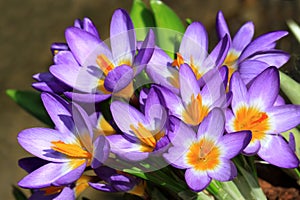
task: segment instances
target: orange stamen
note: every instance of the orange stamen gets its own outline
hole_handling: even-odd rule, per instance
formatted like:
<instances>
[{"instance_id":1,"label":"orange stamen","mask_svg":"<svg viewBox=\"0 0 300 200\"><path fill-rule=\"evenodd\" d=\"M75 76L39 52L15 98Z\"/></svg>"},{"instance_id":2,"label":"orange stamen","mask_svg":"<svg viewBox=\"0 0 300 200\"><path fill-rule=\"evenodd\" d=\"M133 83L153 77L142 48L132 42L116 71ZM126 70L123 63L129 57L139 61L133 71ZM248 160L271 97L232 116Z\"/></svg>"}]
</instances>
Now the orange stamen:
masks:
<instances>
[{"instance_id":1,"label":"orange stamen","mask_svg":"<svg viewBox=\"0 0 300 200\"><path fill-rule=\"evenodd\" d=\"M234 121L234 127L235 131L248 130L252 131L252 138L251 142L254 142L255 140L259 140L263 138L268 130L270 129L270 125L269 123L268 116L265 112L261 112L261 111L254 107L249 107L241 106L236 113L236 117Z\"/></svg>"},{"instance_id":2,"label":"orange stamen","mask_svg":"<svg viewBox=\"0 0 300 200\"><path fill-rule=\"evenodd\" d=\"M202 104L202 98L200 94L199 93L195 99L194 93L191 97L191 101L186 107L182 114L183 116L184 122L187 122L185 123L193 125L195 126L200 124L207 115L209 110L208 107Z\"/></svg>"},{"instance_id":3,"label":"orange stamen","mask_svg":"<svg viewBox=\"0 0 300 200\"><path fill-rule=\"evenodd\" d=\"M80 146L77 144L67 144L61 141L54 141L50 142L55 146L50 147L54 150L61 153L66 155L70 157L77 158L83 158L90 159L92 156L89 152L85 150Z\"/></svg>"},{"instance_id":4,"label":"orange stamen","mask_svg":"<svg viewBox=\"0 0 300 200\"><path fill-rule=\"evenodd\" d=\"M180 65L184 64L184 60L181 54L180 53L176 53L176 58L172 63L171 65L174 67L177 67L175 66L180 67Z\"/></svg>"}]
</instances>

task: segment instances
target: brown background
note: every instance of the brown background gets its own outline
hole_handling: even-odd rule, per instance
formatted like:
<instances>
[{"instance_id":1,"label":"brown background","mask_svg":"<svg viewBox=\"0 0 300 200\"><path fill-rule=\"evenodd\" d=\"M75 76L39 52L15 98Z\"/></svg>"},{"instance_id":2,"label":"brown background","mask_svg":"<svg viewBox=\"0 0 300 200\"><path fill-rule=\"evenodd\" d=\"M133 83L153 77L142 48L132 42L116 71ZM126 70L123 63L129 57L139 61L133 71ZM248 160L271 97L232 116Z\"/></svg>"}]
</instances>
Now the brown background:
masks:
<instances>
[{"instance_id":1,"label":"brown background","mask_svg":"<svg viewBox=\"0 0 300 200\"><path fill-rule=\"evenodd\" d=\"M109 22L114 9L121 7L129 11L131 6L132 1L116 0L90 0L86 1L82 0L28 0L24 1L18 0L0 0L0 75L0 129L0 199L13 199L11 192L11 185L17 183L25 174L17 165L17 160L28 155L17 143L16 137L19 131L26 128L38 126L43 126L43 124L25 112L11 101L5 94L5 90L10 88L14 89L29 90L33 81L31 76L36 73L46 71L51 63L52 56L49 48L52 42L59 41L64 41L64 31L66 27L71 26L76 18L90 17L96 25L100 33L102 38L107 38L109 30ZM230 25L230 28L233 33L245 22L250 20L254 21L256 28L255 34L258 35L269 31L281 29L287 29L285 21L291 18L300 22L300 2L295 0L202 0L166 0L165 2L173 8L182 19L189 18L200 21L206 26L209 31L211 41L215 44L215 16L218 10L223 10L224 14ZM300 48L296 41L291 35L280 41L280 47L290 52L295 56L299 53ZM291 63L285 67L297 80L299 77L297 71ZM107 195L98 196L90 190L88 192L91 199L107 199Z\"/></svg>"}]
</instances>

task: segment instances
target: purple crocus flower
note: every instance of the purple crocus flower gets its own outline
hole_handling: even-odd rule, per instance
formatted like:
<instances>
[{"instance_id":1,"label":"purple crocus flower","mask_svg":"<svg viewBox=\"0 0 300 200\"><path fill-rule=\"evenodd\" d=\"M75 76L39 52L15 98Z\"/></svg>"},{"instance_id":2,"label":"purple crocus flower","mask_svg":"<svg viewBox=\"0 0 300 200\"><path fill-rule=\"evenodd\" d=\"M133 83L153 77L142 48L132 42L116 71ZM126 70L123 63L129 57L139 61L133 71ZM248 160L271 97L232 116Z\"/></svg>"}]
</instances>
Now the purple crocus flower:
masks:
<instances>
[{"instance_id":1,"label":"purple crocus flower","mask_svg":"<svg viewBox=\"0 0 300 200\"><path fill-rule=\"evenodd\" d=\"M65 34L67 43L75 59L78 63L77 65L71 64L56 64L50 67L50 72L57 78L74 89L77 92L66 92L65 95L75 100L85 102L98 102L107 99L113 94L124 97L130 97L133 92L133 84L132 79L141 72L151 57L154 49L155 43L154 34L151 29L142 44L140 49L137 49L135 33L132 22L126 11L119 9L114 12L112 17L110 31L110 43L111 49L98 37L89 31L76 27L71 27L66 30Z\"/></svg>"},{"instance_id":2,"label":"purple crocus flower","mask_svg":"<svg viewBox=\"0 0 300 200\"><path fill-rule=\"evenodd\" d=\"M98 178L91 176L82 175L76 182L67 185L59 186L49 186L44 188L32 189L32 194L29 198L29 200L50 200L54 199L61 200L67 199L74 200L88 187L89 187L89 182L96 181ZM46 161L36 157L27 157L29 158L24 158L20 160L19 161L19 166L21 167L29 173L30 173L43 166L49 163L49 161Z\"/></svg>"},{"instance_id":3,"label":"purple crocus flower","mask_svg":"<svg viewBox=\"0 0 300 200\"><path fill-rule=\"evenodd\" d=\"M109 145L104 136L99 136L95 139L91 124L87 115L82 108L75 104L73 105L68 103L58 96L45 93L42 93L41 97L47 111L55 125L55 129L45 128L31 128L21 131L18 136L18 142L27 151L36 156L49 162L49 163L37 169L25 177L19 182L19 186L26 188L44 188L51 185L56 186L66 185L74 182L80 178L86 167L90 166L94 168L98 167L107 159L109 151ZM71 113L71 105L73 109Z\"/></svg>"},{"instance_id":4,"label":"purple crocus flower","mask_svg":"<svg viewBox=\"0 0 300 200\"><path fill-rule=\"evenodd\" d=\"M273 67L269 67L256 77L248 88L242 80L239 73L235 72L232 76L230 84L230 89L233 95L231 105L231 109L228 109L226 113L226 131L231 132L245 130L250 130L252 133L252 140L243 152L248 155L258 154L262 159L274 165L285 168L294 168L299 165L299 161L292 149L280 134L282 132L292 129L300 123L300 105L274 105L279 93L279 73L277 68Z\"/></svg>"},{"instance_id":5,"label":"purple crocus flower","mask_svg":"<svg viewBox=\"0 0 300 200\"><path fill-rule=\"evenodd\" d=\"M141 113L140 111L128 104L120 101L115 101L111 103L111 110L113 118L116 124L119 128L124 134L123 135L119 134L112 135L107 137L110 142L112 152L115 153L125 160L134 161L144 160L144 159L148 158L151 153L158 153L164 149L168 145L169 141L167 137L167 131L166 127L167 121L167 114L164 108L161 104L159 97L153 87L149 92L147 98L144 108L144 113Z\"/></svg>"},{"instance_id":6,"label":"purple crocus flower","mask_svg":"<svg viewBox=\"0 0 300 200\"><path fill-rule=\"evenodd\" d=\"M165 87L157 87L164 99L164 103L169 110L171 115L175 116L183 121L187 124L194 126L199 125L211 110L215 107L227 107L228 103L228 99L225 93L225 88L224 81L227 81L227 69L223 67L220 71L216 69L213 70L213 74L203 87L201 89L196 77L194 73L190 67L186 64L182 64L179 70L179 91L180 95L176 95Z\"/></svg>"},{"instance_id":7,"label":"purple crocus flower","mask_svg":"<svg viewBox=\"0 0 300 200\"><path fill-rule=\"evenodd\" d=\"M48 92L52 93L61 94L67 91L71 91L73 89L67 85L53 76L52 74L48 72L43 72L45 73L39 73L34 75L33 78L38 82L32 83L32 87L42 92ZM65 64L68 65L78 65L78 63L70 51L68 44L64 43L53 43L51 46L51 51L54 57L53 61L55 65ZM76 27L90 33L91 34L100 39L97 29L89 18L84 18L83 20L77 19L74 23L74 27Z\"/></svg>"},{"instance_id":8,"label":"purple crocus flower","mask_svg":"<svg viewBox=\"0 0 300 200\"><path fill-rule=\"evenodd\" d=\"M102 166L94 170L96 174L101 180L102 181L99 183L92 183L88 184L93 188L104 192L124 192L137 195L138 196L145 198L146 196L145 186L145 182L138 178L121 171L118 171L114 169L104 166Z\"/></svg>"},{"instance_id":9,"label":"purple crocus flower","mask_svg":"<svg viewBox=\"0 0 300 200\"><path fill-rule=\"evenodd\" d=\"M223 135L224 132L225 118L222 110L218 108L214 108L203 121L199 126L197 133L190 127L181 121L173 117L174 130L170 139L173 146L169 148L168 153L164 154L165 159L173 166L180 169L186 169L185 174L185 179L189 187L194 191L198 192L206 188L213 179L220 181L228 181L237 176L237 170L231 159L240 153L243 149L251 141L251 135L250 131L244 131Z\"/></svg>"},{"instance_id":10,"label":"purple crocus flower","mask_svg":"<svg viewBox=\"0 0 300 200\"><path fill-rule=\"evenodd\" d=\"M229 69L229 80L232 74L236 70L240 72L242 80L247 84L255 77L264 70L270 66L275 66L278 68L285 64L289 58L289 54L281 50L275 49L276 41L280 39L289 33L285 31L276 31L264 34L258 37L252 41L254 33L254 26L252 22L247 22L240 28L232 39L226 22L224 18L223 14L220 10L217 15L217 19L216 21L217 27L217 31L219 38L223 38L225 35L229 36L229 46L230 48L223 65L226 65Z\"/></svg>"},{"instance_id":11,"label":"purple crocus flower","mask_svg":"<svg viewBox=\"0 0 300 200\"><path fill-rule=\"evenodd\" d=\"M152 57L147 66L146 70L150 78L156 83L168 88L174 92L178 93L179 84L178 83L178 69L184 63L189 65L198 80L207 72L212 69L220 67L226 57L229 46L228 40L227 36L223 37L209 55L208 52L208 38L207 33L204 26L199 22L194 22L188 26L180 44L179 51L175 60L172 60L163 50L158 47L156 47Z\"/></svg>"}]
</instances>

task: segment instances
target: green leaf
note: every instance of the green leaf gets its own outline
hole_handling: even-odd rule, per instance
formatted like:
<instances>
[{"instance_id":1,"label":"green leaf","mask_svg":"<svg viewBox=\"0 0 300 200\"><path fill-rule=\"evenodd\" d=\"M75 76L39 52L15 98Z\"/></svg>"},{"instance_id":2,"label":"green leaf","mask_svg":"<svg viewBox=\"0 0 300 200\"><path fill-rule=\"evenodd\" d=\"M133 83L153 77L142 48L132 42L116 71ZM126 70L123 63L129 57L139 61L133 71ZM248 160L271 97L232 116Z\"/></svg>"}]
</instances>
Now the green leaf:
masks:
<instances>
[{"instance_id":1,"label":"green leaf","mask_svg":"<svg viewBox=\"0 0 300 200\"><path fill-rule=\"evenodd\" d=\"M12 188L13 186L13 193L15 200L27 200L27 198L25 194L17 187L13 185Z\"/></svg>"},{"instance_id":2,"label":"green leaf","mask_svg":"<svg viewBox=\"0 0 300 200\"><path fill-rule=\"evenodd\" d=\"M130 14L130 16L133 22L135 28L137 40L139 41L144 40L148 32L147 26L148 27L155 27L155 23L153 14L147 7L142 0L134 0L133 3Z\"/></svg>"},{"instance_id":3,"label":"green leaf","mask_svg":"<svg viewBox=\"0 0 300 200\"><path fill-rule=\"evenodd\" d=\"M166 51L170 57L174 59L175 58L175 54L178 49L179 44L183 35L185 28L181 20L173 10L161 1L159 0L151 0L150 3L151 8L154 14L155 23L157 28L156 33L158 44L162 49Z\"/></svg>"},{"instance_id":4,"label":"green leaf","mask_svg":"<svg viewBox=\"0 0 300 200\"><path fill-rule=\"evenodd\" d=\"M300 28L299 26L296 22L292 20L288 20L287 23L288 26L296 38L299 43L300 43Z\"/></svg>"},{"instance_id":5,"label":"green leaf","mask_svg":"<svg viewBox=\"0 0 300 200\"><path fill-rule=\"evenodd\" d=\"M49 116L44 107L40 97L40 93L39 93L32 91L26 91L14 90L10 89L6 91L6 94L14 101L25 110L38 119L44 123L52 127L53 127L53 124Z\"/></svg>"},{"instance_id":6,"label":"green leaf","mask_svg":"<svg viewBox=\"0 0 300 200\"><path fill-rule=\"evenodd\" d=\"M300 84L294 80L284 73L280 71L280 88L293 104L299 104L300 106Z\"/></svg>"}]
</instances>

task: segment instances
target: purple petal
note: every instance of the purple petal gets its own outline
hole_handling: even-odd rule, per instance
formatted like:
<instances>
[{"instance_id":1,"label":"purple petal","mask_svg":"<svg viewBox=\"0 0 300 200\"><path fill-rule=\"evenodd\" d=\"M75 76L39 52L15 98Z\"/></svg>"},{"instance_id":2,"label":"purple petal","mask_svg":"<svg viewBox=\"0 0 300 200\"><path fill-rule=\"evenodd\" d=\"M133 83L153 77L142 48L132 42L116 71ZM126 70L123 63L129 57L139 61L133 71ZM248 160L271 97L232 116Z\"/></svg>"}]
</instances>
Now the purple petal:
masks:
<instances>
[{"instance_id":1,"label":"purple petal","mask_svg":"<svg viewBox=\"0 0 300 200\"><path fill-rule=\"evenodd\" d=\"M270 66L266 63L256 60L247 60L241 63L240 62L239 68L238 70L243 81L246 85L250 82L258 75Z\"/></svg>"},{"instance_id":2,"label":"purple petal","mask_svg":"<svg viewBox=\"0 0 300 200\"><path fill-rule=\"evenodd\" d=\"M93 94L83 93L69 92L65 92L64 95L68 98L74 101L85 103L91 103L100 102L105 100L112 96L110 95L112 94Z\"/></svg>"},{"instance_id":3,"label":"purple petal","mask_svg":"<svg viewBox=\"0 0 300 200\"><path fill-rule=\"evenodd\" d=\"M258 103L259 105L262 109L267 108L273 105L279 93L279 73L277 68L273 67L269 67L256 77L253 81L250 87L248 92L249 96L249 99L253 102Z\"/></svg>"},{"instance_id":4,"label":"purple petal","mask_svg":"<svg viewBox=\"0 0 300 200\"><path fill-rule=\"evenodd\" d=\"M90 152L94 151L93 150L93 146L92 143L93 139L93 135L94 135L92 126L88 116L86 112L77 104L73 103L72 106L72 114L74 121L75 126L76 128L74 131L77 138L80 139L80 142L83 147Z\"/></svg>"},{"instance_id":5,"label":"purple petal","mask_svg":"<svg viewBox=\"0 0 300 200\"><path fill-rule=\"evenodd\" d=\"M193 191L198 192L202 191L203 190L208 186L211 181L211 178L204 172L200 172L196 171L193 169L187 169L185 173L185 179L188 185Z\"/></svg>"},{"instance_id":6,"label":"purple petal","mask_svg":"<svg viewBox=\"0 0 300 200\"><path fill-rule=\"evenodd\" d=\"M219 140L218 144L224 153L222 156L223 157L227 159L230 159L234 157L240 153L249 143L251 140L251 132L249 131L239 131L241 132L236 132L227 134L222 137L223 138Z\"/></svg>"},{"instance_id":7,"label":"purple petal","mask_svg":"<svg viewBox=\"0 0 300 200\"><path fill-rule=\"evenodd\" d=\"M74 123L72 117L70 104L60 97L60 96L56 95L52 95L48 93L42 93L41 96L44 106L55 125L55 126L61 133L63 135L66 137L70 137L73 136L74 127Z\"/></svg>"},{"instance_id":8,"label":"purple petal","mask_svg":"<svg viewBox=\"0 0 300 200\"><path fill-rule=\"evenodd\" d=\"M60 194L56 197L55 196L55 200L64 200L66 199L70 200L74 200L76 199L74 191L69 187L64 187Z\"/></svg>"},{"instance_id":9,"label":"purple petal","mask_svg":"<svg viewBox=\"0 0 300 200\"><path fill-rule=\"evenodd\" d=\"M196 134L193 129L177 118L173 117L171 117L170 120L170 122L173 126L173 130L170 130L169 134L168 135L171 142L171 143L175 146L185 147L187 150L191 145L192 143L196 141Z\"/></svg>"},{"instance_id":10,"label":"purple petal","mask_svg":"<svg viewBox=\"0 0 300 200\"><path fill-rule=\"evenodd\" d=\"M170 164L176 168L181 169L185 169L190 168L190 165L187 163L185 158L187 153L190 150L186 147L182 146L175 146L168 149L168 152L163 154L164 159Z\"/></svg>"},{"instance_id":11,"label":"purple petal","mask_svg":"<svg viewBox=\"0 0 300 200\"><path fill-rule=\"evenodd\" d=\"M282 96L278 95L278 96L274 103L274 106L278 106L285 105L286 104L284 98Z\"/></svg>"},{"instance_id":12,"label":"purple petal","mask_svg":"<svg viewBox=\"0 0 300 200\"><path fill-rule=\"evenodd\" d=\"M55 151L51 148L54 145L50 142L57 141L68 141L68 143L74 142L75 138L66 137L66 135L62 134L59 132L55 130L46 128L31 128L21 131L18 135L18 141L21 146L26 150L32 154L36 156L45 160L56 162L65 162L69 161L69 158L68 158L64 155Z\"/></svg>"},{"instance_id":13,"label":"purple petal","mask_svg":"<svg viewBox=\"0 0 300 200\"><path fill-rule=\"evenodd\" d=\"M296 155L293 151L289 146L282 136L278 135L266 135L266 136L261 142L261 147L258 153L259 156L264 160L270 163L279 167L286 168L295 168L299 166L299 160Z\"/></svg>"},{"instance_id":14,"label":"purple petal","mask_svg":"<svg viewBox=\"0 0 300 200\"><path fill-rule=\"evenodd\" d=\"M58 186L65 185L72 183L79 179L82 175L84 171L86 168L86 162L85 162L81 160L75 160L68 163L64 163L64 165L62 165L58 172L60 173L56 180L52 183L54 186Z\"/></svg>"},{"instance_id":15,"label":"purple petal","mask_svg":"<svg viewBox=\"0 0 300 200\"><path fill-rule=\"evenodd\" d=\"M156 90L163 98L164 102L163 102L166 107L170 110L171 114L177 117L182 118L182 113L184 109L181 98L175 94L170 90L167 88L163 87L155 86Z\"/></svg>"},{"instance_id":16,"label":"purple petal","mask_svg":"<svg viewBox=\"0 0 300 200\"><path fill-rule=\"evenodd\" d=\"M191 98L193 95L196 100L198 94L200 94L200 89L198 85L198 83L193 71L191 69L189 65L185 64L184 64L180 66L179 72L180 90L180 94L185 106L189 105L191 102Z\"/></svg>"},{"instance_id":17,"label":"purple petal","mask_svg":"<svg viewBox=\"0 0 300 200\"><path fill-rule=\"evenodd\" d=\"M81 165L84 167L79 167L74 171L81 171L80 175L78 176L79 173L75 174L71 170L75 170L70 167L69 168L69 163L49 163L34 171L23 178L18 184L20 187L32 189L48 187L61 178L70 174L66 183L71 183L78 179L82 173L85 167L85 165Z\"/></svg>"},{"instance_id":18,"label":"purple petal","mask_svg":"<svg viewBox=\"0 0 300 200\"><path fill-rule=\"evenodd\" d=\"M82 29L87 32L91 34L99 39L100 39L99 34L95 26L92 21L88 18L85 17L83 20L78 20L80 19L75 20L74 24L74 28L75 27Z\"/></svg>"},{"instance_id":19,"label":"purple petal","mask_svg":"<svg viewBox=\"0 0 300 200\"><path fill-rule=\"evenodd\" d=\"M57 65L61 64L70 65L78 65L78 64L72 53L69 51L61 51L57 53L54 57L54 63Z\"/></svg>"},{"instance_id":20,"label":"purple petal","mask_svg":"<svg viewBox=\"0 0 300 200\"><path fill-rule=\"evenodd\" d=\"M137 127L139 122L143 124L147 124L147 122L144 115L141 113L135 108L126 103L118 101L113 101L115 102L112 102L110 107L111 109L112 115L115 122L122 132L126 133L130 135L134 135L130 126L132 126Z\"/></svg>"},{"instance_id":21,"label":"purple petal","mask_svg":"<svg viewBox=\"0 0 300 200\"><path fill-rule=\"evenodd\" d=\"M294 135L292 132L290 132L289 137L289 142L288 143L293 152L296 152L296 143Z\"/></svg>"},{"instance_id":22,"label":"purple petal","mask_svg":"<svg viewBox=\"0 0 300 200\"><path fill-rule=\"evenodd\" d=\"M64 83L75 89L83 92L87 92L91 93L97 89L98 84L99 80L103 75L101 70L97 67L91 66L85 67L81 67L74 65L66 65L62 64L60 65L52 65L50 68L50 72L58 79Z\"/></svg>"},{"instance_id":23,"label":"purple petal","mask_svg":"<svg viewBox=\"0 0 300 200\"><path fill-rule=\"evenodd\" d=\"M254 26L253 22L247 22L241 27L235 35L232 42L232 48L239 52L241 52L251 41L253 37L254 33Z\"/></svg>"},{"instance_id":24,"label":"purple petal","mask_svg":"<svg viewBox=\"0 0 300 200\"><path fill-rule=\"evenodd\" d=\"M148 152L143 152L141 151L142 147L142 145L138 143L131 142L129 141L121 135L110 135L112 136L107 136L107 140L108 139L110 143L111 151L121 157L122 159L130 161L139 161L143 160L147 158L149 154Z\"/></svg>"},{"instance_id":25,"label":"purple petal","mask_svg":"<svg viewBox=\"0 0 300 200\"><path fill-rule=\"evenodd\" d=\"M268 116L271 121L271 123L274 128L272 131L274 132L272 133L280 133L291 129L299 125L300 121L300 106L298 105L282 105L280 106L272 107L267 109L266 111Z\"/></svg>"},{"instance_id":26,"label":"purple petal","mask_svg":"<svg viewBox=\"0 0 300 200\"><path fill-rule=\"evenodd\" d=\"M155 37L154 33L152 29L150 29L147 35L145 40L144 40L138 53L135 58L133 66L135 67L135 74L137 74L141 72L144 68L151 58L155 48Z\"/></svg>"},{"instance_id":27,"label":"purple petal","mask_svg":"<svg viewBox=\"0 0 300 200\"><path fill-rule=\"evenodd\" d=\"M115 92L116 93L128 86L129 84L132 80L134 76L134 72L132 68L130 66L126 65L121 65L110 71L106 77L104 83L105 89L106 89L111 92Z\"/></svg>"},{"instance_id":28,"label":"purple petal","mask_svg":"<svg viewBox=\"0 0 300 200\"><path fill-rule=\"evenodd\" d=\"M189 61L186 63L191 63L189 62L193 60L196 66L200 66L204 59L207 55L208 43L208 36L205 27L199 22L194 22L188 26L185 32L180 45L179 51L180 53L183 57L185 61Z\"/></svg>"},{"instance_id":29,"label":"purple petal","mask_svg":"<svg viewBox=\"0 0 300 200\"><path fill-rule=\"evenodd\" d=\"M93 160L91 164L91 167L94 169L98 167L107 160L110 150L109 142L107 141L106 137L102 136L98 136L95 140L93 144Z\"/></svg>"},{"instance_id":30,"label":"purple petal","mask_svg":"<svg viewBox=\"0 0 300 200\"><path fill-rule=\"evenodd\" d=\"M208 175L209 176L213 179L224 182L225 181L229 181L233 179L237 176L237 170L235 166L232 161L225 159L220 159L220 162L217 168L217 169L207 171Z\"/></svg>"},{"instance_id":31,"label":"purple petal","mask_svg":"<svg viewBox=\"0 0 300 200\"><path fill-rule=\"evenodd\" d=\"M242 80L239 73L237 72L235 72L232 76L230 82L230 90L232 93L232 105L231 103L232 108L234 111L238 109L238 106L242 103L248 103L248 94L247 89L245 84Z\"/></svg>"},{"instance_id":32,"label":"purple petal","mask_svg":"<svg viewBox=\"0 0 300 200\"><path fill-rule=\"evenodd\" d=\"M250 142L247 147L243 150L243 153L250 156L253 155L257 154L257 153L261 147L260 140L255 140L254 142Z\"/></svg>"},{"instance_id":33,"label":"purple petal","mask_svg":"<svg viewBox=\"0 0 300 200\"><path fill-rule=\"evenodd\" d=\"M221 66L223 63L226 57L230 47L229 35L225 35L218 43L205 60L203 64L203 69L204 67L207 72L210 69L216 68Z\"/></svg>"},{"instance_id":34,"label":"purple petal","mask_svg":"<svg viewBox=\"0 0 300 200\"><path fill-rule=\"evenodd\" d=\"M119 192L117 191L116 190L116 189L109 185L104 183L89 183L90 186L95 189L103 192Z\"/></svg>"},{"instance_id":35,"label":"purple petal","mask_svg":"<svg viewBox=\"0 0 300 200\"><path fill-rule=\"evenodd\" d=\"M53 55L54 55L59 52L62 51L68 51L69 49L68 45L66 43L62 43L54 42L56 43L52 43L50 48Z\"/></svg>"},{"instance_id":36,"label":"purple petal","mask_svg":"<svg viewBox=\"0 0 300 200\"><path fill-rule=\"evenodd\" d=\"M114 13L111 20L110 29L110 39L112 52L114 60L116 64L116 65L120 65L120 62L125 61L123 60L129 61L131 65L136 51L136 41L135 32L133 28L133 24L129 16L125 10L121 9L117 9Z\"/></svg>"},{"instance_id":37,"label":"purple petal","mask_svg":"<svg viewBox=\"0 0 300 200\"><path fill-rule=\"evenodd\" d=\"M289 54L283 51L274 49L274 50L271 51L261 52L254 56L249 59L251 60L255 60L260 61L266 63L270 66L274 66L278 68L285 64L288 60L289 60L290 56Z\"/></svg>"},{"instance_id":38,"label":"purple petal","mask_svg":"<svg viewBox=\"0 0 300 200\"><path fill-rule=\"evenodd\" d=\"M272 44L274 43L281 38L287 35L289 33L285 31L274 31L276 32L271 32L263 35L257 38L250 43L244 50L240 56L239 59L241 61L252 55L257 52L268 50L270 49L270 44Z\"/></svg>"},{"instance_id":39,"label":"purple petal","mask_svg":"<svg viewBox=\"0 0 300 200\"><path fill-rule=\"evenodd\" d=\"M219 11L217 14L216 25L217 25L216 29L217 27L217 31L219 38L220 39L221 39L227 34L229 38L230 42L231 40L230 33L226 22L224 18L224 16L222 12L223 11Z\"/></svg>"},{"instance_id":40,"label":"purple petal","mask_svg":"<svg viewBox=\"0 0 300 200\"><path fill-rule=\"evenodd\" d=\"M215 109L211 110L207 116L208 117L205 117L203 121L199 126L197 134L198 141L200 139L198 138L204 137L212 139L213 141L217 142L223 134L224 132L225 121L225 117L224 114L222 110L218 108L213 108Z\"/></svg>"},{"instance_id":41,"label":"purple petal","mask_svg":"<svg viewBox=\"0 0 300 200\"><path fill-rule=\"evenodd\" d=\"M145 106L145 115L148 120L151 124L154 131L155 130L160 131L164 126L166 122L167 118L167 113L166 109L162 106L158 95L154 88L151 88L148 94Z\"/></svg>"},{"instance_id":42,"label":"purple petal","mask_svg":"<svg viewBox=\"0 0 300 200\"><path fill-rule=\"evenodd\" d=\"M98 48L99 48L101 42L98 38L91 34L81 29L74 27L69 27L71 28L66 29L65 36L67 42L73 54L76 59L80 64L80 65L84 65L91 54Z\"/></svg>"}]
</instances>

